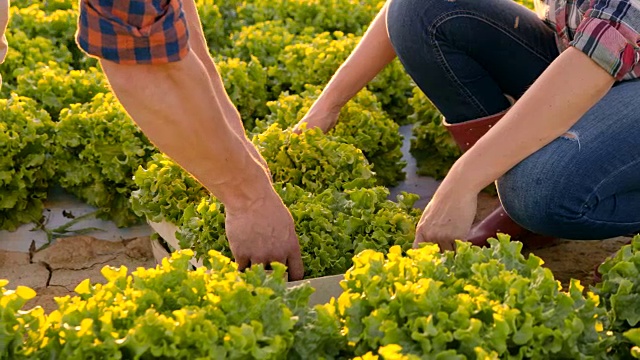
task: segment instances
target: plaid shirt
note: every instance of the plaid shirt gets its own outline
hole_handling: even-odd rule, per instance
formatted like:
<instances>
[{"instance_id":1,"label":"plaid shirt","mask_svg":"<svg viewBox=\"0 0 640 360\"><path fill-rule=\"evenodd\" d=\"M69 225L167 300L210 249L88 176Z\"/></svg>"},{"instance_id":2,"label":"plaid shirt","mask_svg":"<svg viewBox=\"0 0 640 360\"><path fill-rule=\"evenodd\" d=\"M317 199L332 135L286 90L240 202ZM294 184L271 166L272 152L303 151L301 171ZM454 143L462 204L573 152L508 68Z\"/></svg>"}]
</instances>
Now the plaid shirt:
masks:
<instances>
[{"instance_id":1,"label":"plaid shirt","mask_svg":"<svg viewBox=\"0 0 640 360\"><path fill-rule=\"evenodd\" d=\"M586 54L610 74L618 80L628 80L640 77L640 0L538 0L545 3L536 3L536 7L543 16L546 23L555 31L559 50L563 51L572 46Z\"/></svg>"},{"instance_id":2,"label":"plaid shirt","mask_svg":"<svg viewBox=\"0 0 640 360\"><path fill-rule=\"evenodd\" d=\"M80 0L80 13L76 37L79 47L89 55L121 64L161 64L178 61L185 57L189 50L188 43L188 31L185 16L182 10L182 0Z\"/></svg>"}]
</instances>

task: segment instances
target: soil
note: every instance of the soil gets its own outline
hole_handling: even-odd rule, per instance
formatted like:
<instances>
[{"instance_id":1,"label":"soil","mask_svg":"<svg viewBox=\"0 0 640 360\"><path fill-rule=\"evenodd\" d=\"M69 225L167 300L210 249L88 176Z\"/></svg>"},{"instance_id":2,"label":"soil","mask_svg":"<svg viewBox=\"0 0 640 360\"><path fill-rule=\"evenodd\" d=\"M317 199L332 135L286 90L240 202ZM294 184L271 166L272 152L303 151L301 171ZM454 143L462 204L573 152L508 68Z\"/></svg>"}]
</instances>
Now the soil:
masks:
<instances>
[{"instance_id":1,"label":"soil","mask_svg":"<svg viewBox=\"0 0 640 360\"><path fill-rule=\"evenodd\" d=\"M156 264L148 236L121 241L104 241L85 236L77 236L59 239L51 246L32 253L0 252L0 278L8 279L10 290L18 285L28 286L36 290L38 296L27 303L26 309L40 304L48 313L55 308L55 297L73 295L73 289L85 278L91 279L92 283L103 281L100 271L105 265L118 266L125 265L130 271L140 267L152 267ZM552 270L556 278L565 288L571 279L579 279L584 286L593 285L594 268L606 258L614 253L631 238L620 237L601 241L574 241L559 239L551 246L534 250L525 248L525 254L534 254L543 259L545 265ZM495 196L480 194L477 220L484 217L497 206L498 200Z\"/></svg>"},{"instance_id":2,"label":"soil","mask_svg":"<svg viewBox=\"0 0 640 360\"><path fill-rule=\"evenodd\" d=\"M146 268L155 266L155 260L152 254L151 245L149 237L143 237L120 241L111 241L99 240L85 236L78 236L59 239L52 245L36 252L24 253L0 251L0 277L10 281L8 288L13 289L19 285L28 286L36 291L37 296L26 304L24 308L30 308L36 305L41 305L48 313L56 308L55 298L74 294L73 290L82 280L89 278L94 283L104 281L100 271L105 265L118 266L126 266L130 271L140 267Z\"/></svg>"}]
</instances>

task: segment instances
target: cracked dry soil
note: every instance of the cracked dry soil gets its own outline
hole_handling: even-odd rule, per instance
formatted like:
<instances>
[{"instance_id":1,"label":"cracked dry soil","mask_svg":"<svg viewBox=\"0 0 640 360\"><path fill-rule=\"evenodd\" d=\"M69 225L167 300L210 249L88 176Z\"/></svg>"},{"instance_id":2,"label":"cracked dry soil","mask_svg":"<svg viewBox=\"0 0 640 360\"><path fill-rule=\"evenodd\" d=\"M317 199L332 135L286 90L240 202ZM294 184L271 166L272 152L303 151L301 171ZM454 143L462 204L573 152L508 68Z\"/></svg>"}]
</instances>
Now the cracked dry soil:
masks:
<instances>
[{"instance_id":1,"label":"cracked dry soil","mask_svg":"<svg viewBox=\"0 0 640 360\"><path fill-rule=\"evenodd\" d=\"M10 280L9 289L19 285L29 286L37 292L38 296L25 305L27 309L39 304L48 312L56 308L54 297L70 295L74 295L73 290L83 279L90 278L92 283L104 281L100 270L106 265L119 266L124 265L131 271L139 267L155 267L155 260L152 253L149 238L144 237L114 242L99 240L85 236L75 236L56 240L55 244L36 252L26 253L6 252L0 251L0 277Z\"/></svg>"},{"instance_id":2,"label":"cracked dry soil","mask_svg":"<svg viewBox=\"0 0 640 360\"><path fill-rule=\"evenodd\" d=\"M156 264L148 237L144 237L115 242L99 240L85 236L58 239L52 246L30 253L0 252L0 277L10 280L9 288L13 289L18 285L28 286L36 290L38 296L25 305L27 309L40 304L48 313L57 307L53 297L74 295L73 290L82 280L89 278L93 284L104 280L100 272L105 265L118 266L124 265L131 271L139 267L152 267ZM552 270L557 280L566 286L572 278L580 280L586 286L593 284L593 268L620 248L630 238L620 237L601 241L580 241L558 240L553 246L535 250L524 249L524 254L533 253L542 258L546 266ZM478 202L479 206L477 219L483 218L499 204L497 198L482 193Z\"/></svg>"}]
</instances>

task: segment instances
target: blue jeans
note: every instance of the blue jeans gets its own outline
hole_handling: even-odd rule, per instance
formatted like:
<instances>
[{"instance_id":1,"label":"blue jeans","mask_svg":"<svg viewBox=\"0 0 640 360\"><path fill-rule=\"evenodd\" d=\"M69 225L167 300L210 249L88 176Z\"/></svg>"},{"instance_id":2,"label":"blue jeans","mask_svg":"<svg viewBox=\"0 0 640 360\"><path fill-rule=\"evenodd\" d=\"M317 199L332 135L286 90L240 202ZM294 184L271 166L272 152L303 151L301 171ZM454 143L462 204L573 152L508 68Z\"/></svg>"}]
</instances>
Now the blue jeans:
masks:
<instances>
[{"instance_id":1,"label":"blue jeans","mask_svg":"<svg viewBox=\"0 0 640 360\"><path fill-rule=\"evenodd\" d=\"M558 55L554 34L533 12L509 0L392 0L389 6L387 20L388 32L395 51L409 74L450 123L460 123L501 112L511 106L504 94L518 99ZM570 239L601 239L624 235L640 230L640 113L639 109L640 79L618 83L571 128L570 135L560 137L524 160L497 181L499 195L506 212L519 224L536 233Z\"/></svg>"}]
</instances>

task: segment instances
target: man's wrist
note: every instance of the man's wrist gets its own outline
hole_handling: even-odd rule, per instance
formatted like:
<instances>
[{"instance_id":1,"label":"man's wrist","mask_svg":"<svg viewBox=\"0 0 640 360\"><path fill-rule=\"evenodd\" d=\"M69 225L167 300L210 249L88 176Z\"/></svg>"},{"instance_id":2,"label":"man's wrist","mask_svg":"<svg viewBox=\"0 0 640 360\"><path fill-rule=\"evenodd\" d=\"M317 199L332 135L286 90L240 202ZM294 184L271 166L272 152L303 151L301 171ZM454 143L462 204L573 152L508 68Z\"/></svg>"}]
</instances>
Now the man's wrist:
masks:
<instances>
[{"instance_id":1,"label":"man's wrist","mask_svg":"<svg viewBox=\"0 0 640 360\"><path fill-rule=\"evenodd\" d=\"M6 37L6 35L2 34L2 36L0 36L0 63L1 65L4 61L6 57L8 50L8 45Z\"/></svg>"},{"instance_id":2,"label":"man's wrist","mask_svg":"<svg viewBox=\"0 0 640 360\"><path fill-rule=\"evenodd\" d=\"M256 208L264 206L274 201L281 201L278 195L273 188L270 182L268 186L264 186L261 184L257 186L245 185L242 186L244 191L240 192L235 192L229 195L223 202L227 213L244 213Z\"/></svg>"},{"instance_id":3,"label":"man's wrist","mask_svg":"<svg viewBox=\"0 0 640 360\"><path fill-rule=\"evenodd\" d=\"M217 186L217 191L219 199L224 203L225 208L233 212L238 212L245 211L270 198L278 196L273 187L270 176L265 168L256 159L252 159L251 164L247 169L232 180Z\"/></svg>"}]
</instances>

